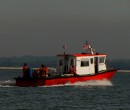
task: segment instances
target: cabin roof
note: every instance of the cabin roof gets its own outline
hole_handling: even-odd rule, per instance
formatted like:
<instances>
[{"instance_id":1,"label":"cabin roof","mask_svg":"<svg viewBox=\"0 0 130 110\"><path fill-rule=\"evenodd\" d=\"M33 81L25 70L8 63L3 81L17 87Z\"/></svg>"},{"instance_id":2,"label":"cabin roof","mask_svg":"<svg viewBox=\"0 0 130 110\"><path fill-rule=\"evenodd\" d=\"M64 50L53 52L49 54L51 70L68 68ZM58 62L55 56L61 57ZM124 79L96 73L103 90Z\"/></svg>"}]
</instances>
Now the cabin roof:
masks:
<instances>
[{"instance_id":1,"label":"cabin roof","mask_svg":"<svg viewBox=\"0 0 130 110\"><path fill-rule=\"evenodd\" d=\"M96 54L88 54L83 53L79 54L59 54L56 56L70 56L79 57L92 56L106 56L106 54L98 54L100 53Z\"/></svg>"}]
</instances>

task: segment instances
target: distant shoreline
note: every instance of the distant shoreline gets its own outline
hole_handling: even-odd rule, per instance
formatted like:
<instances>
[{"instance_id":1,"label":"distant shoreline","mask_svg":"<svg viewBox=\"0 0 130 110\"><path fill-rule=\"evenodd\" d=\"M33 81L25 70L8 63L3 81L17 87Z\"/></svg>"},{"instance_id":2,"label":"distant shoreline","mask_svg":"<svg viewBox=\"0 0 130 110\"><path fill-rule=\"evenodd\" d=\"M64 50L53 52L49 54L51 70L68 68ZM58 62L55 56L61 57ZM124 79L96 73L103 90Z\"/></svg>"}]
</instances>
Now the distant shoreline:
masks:
<instances>
[{"instance_id":1,"label":"distant shoreline","mask_svg":"<svg viewBox=\"0 0 130 110\"><path fill-rule=\"evenodd\" d=\"M116 72L130 72L130 70L119 70Z\"/></svg>"}]
</instances>

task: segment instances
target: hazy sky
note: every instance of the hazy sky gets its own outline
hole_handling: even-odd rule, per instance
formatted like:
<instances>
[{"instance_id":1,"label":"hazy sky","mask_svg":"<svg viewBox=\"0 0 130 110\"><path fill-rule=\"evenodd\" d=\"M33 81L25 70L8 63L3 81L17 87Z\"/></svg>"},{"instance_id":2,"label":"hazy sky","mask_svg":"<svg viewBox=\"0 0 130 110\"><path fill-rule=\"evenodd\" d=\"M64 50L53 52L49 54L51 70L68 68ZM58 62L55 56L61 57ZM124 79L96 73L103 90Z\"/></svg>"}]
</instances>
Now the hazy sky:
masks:
<instances>
[{"instance_id":1,"label":"hazy sky","mask_svg":"<svg viewBox=\"0 0 130 110\"><path fill-rule=\"evenodd\" d=\"M63 52L62 45L67 44L67 53L74 53L83 52L82 46L86 40L90 42L91 45L95 48L98 53L104 53L108 54L110 58L121 58L130 59L130 0L0 0L0 57L20 56L29 55L43 56L46 55L55 55Z\"/></svg>"}]
</instances>

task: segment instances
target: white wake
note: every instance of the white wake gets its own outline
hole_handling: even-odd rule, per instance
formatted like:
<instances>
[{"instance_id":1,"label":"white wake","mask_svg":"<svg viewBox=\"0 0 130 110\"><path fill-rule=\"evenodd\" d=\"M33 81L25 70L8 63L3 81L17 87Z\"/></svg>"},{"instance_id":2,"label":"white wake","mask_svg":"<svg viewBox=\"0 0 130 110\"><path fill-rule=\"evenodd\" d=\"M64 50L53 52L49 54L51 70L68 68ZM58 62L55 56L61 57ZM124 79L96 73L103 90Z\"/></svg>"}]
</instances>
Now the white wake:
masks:
<instances>
[{"instance_id":1,"label":"white wake","mask_svg":"<svg viewBox=\"0 0 130 110\"><path fill-rule=\"evenodd\" d=\"M14 87L15 85L15 81L11 80L3 80L5 81L0 81L0 87Z\"/></svg>"},{"instance_id":2,"label":"white wake","mask_svg":"<svg viewBox=\"0 0 130 110\"><path fill-rule=\"evenodd\" d=\"M113 86L112 82L109 80L89 80L91 81L81 82L77 82L72 85L81 86Z\"/></svg>"}]
</instances>

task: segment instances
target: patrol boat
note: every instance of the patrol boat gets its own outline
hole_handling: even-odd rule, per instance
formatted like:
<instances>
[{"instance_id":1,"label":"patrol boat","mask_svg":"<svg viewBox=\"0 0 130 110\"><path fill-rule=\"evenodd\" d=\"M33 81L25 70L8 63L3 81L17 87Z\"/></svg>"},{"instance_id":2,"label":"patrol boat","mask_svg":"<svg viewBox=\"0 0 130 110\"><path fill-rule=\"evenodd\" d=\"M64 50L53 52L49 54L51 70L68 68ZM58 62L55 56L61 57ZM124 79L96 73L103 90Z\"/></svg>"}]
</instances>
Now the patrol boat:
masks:
<instances>
[{"instance_id":1,"label":"patrol boat","mask_svg":"<svg viewBox=\"0 0 130 110\"><path fill-rule=\"evenodd\" d=\"M55 72L51 72L47 75L43 77L33 77L33 75L30 75L32 76L27 78L21 77L19 77L15 78L16 82L16 86L23 87L28 87L33 86L31 87L40 86L51 86L58 85L73 84L77 82L84 82L92 80L105 80L103 79L111 80L114 74L116 73L117 69L108 68L106 65L106 59L107 55L105 54L95 53L94 49L86 42L83 47L85 50L85 52L84 53L72 54L66 54L65 52L62 54L57 55L57 65L56 70ZM71 67L74 67L75 69L74 71L70 71Z\"/></svg>"}]
</instances>

